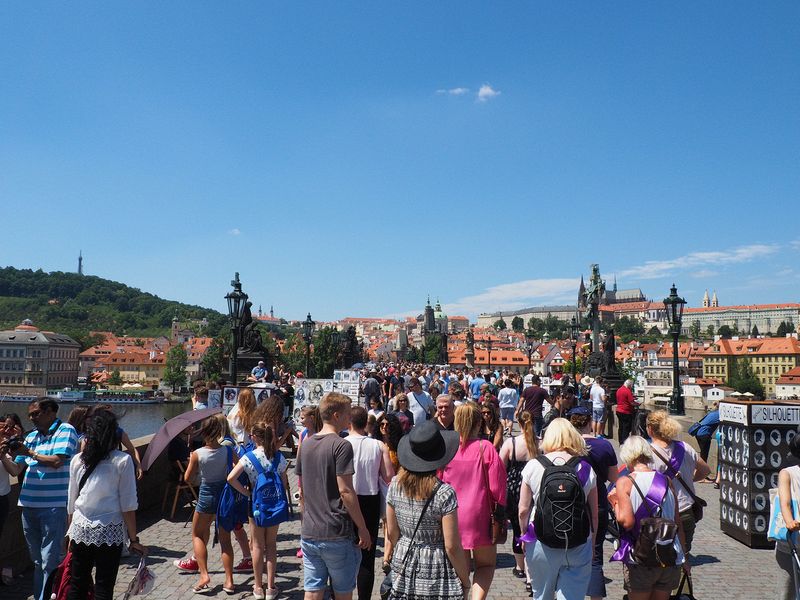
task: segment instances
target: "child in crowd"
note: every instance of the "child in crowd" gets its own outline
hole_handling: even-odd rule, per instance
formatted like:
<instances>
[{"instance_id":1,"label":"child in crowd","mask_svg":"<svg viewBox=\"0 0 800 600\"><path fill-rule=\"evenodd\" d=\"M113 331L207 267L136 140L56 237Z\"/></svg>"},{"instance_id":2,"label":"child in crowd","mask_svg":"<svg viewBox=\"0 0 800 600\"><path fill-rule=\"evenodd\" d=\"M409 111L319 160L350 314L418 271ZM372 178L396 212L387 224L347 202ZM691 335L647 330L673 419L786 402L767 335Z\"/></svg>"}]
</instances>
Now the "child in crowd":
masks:
<instances>
[{"instance_id":1,"label":"child in crowd","mask_svg":"<svg viewBox=\"0 0 800 600\"><path fill-rule=\"evenodd\" d=\"M279 473L284 486L282 492L289 488L286 474L287 462L281 453L275 449L274 434L271 427L266 423L262 422L252 425L251 437L256 445L256 449L244 455L228 476L228 483L239 492L251 498L255 490L258 477L258 466L253 464L253 459L258 460L260 467L265 471L274 470ZM275 578L277 566L277 538L279 523L264 527L258 525L255 518L257 514L253 513L250 518L250 526L254 563L254 585L253 596L255 600L271 600L279 594L275 586ZM246 473L250 484L247 490L237 479L242 471ZM263 568L265 558L267 566L267 590L263 586Z\"/></svg>"}]
</instances>

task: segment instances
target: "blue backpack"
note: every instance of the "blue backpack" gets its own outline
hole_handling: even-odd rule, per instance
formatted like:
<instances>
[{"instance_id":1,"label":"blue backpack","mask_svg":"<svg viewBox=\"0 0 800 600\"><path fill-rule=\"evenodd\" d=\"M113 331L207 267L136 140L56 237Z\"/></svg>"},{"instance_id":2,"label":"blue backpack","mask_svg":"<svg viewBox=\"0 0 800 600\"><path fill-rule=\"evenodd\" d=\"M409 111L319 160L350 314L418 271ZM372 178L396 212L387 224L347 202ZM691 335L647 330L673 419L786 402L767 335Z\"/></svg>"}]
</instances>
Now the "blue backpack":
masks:
<instances>
[{"instance_id":1,"label":"blue backpack","mask_svg":"<svg viewBox=\"0 0 800 600\"><path fill-rule=\"evenodd\" d=\"M229 532L234 530L236 526L248 522L248 514L247 497L237 491L228 483L226 483L221 494L217 510L216 519L216 525L217 529L221 528ZM230 446L227 447L228 459L228 471L232 470L233 460L233 451ZM246 474L242 473L239 480L243 485L247 485L247 479Z\"/></svg>"},{"instance_id":2,"label":"blue backpack","mask_svg":"<svg viewBox=\"0 0 800 600\"><path fill-rule=\"evenodd\" d=\"M247 452L247 457L257 472L257 478L251 495L252 501L252 512L255 523L258 527L269 527L277 525L287 520L289 511L287 496L280 474L278 472L279 456L276 452L269 470L264 470L259 459L251 452Z\"/></svg>"}]
</instances>

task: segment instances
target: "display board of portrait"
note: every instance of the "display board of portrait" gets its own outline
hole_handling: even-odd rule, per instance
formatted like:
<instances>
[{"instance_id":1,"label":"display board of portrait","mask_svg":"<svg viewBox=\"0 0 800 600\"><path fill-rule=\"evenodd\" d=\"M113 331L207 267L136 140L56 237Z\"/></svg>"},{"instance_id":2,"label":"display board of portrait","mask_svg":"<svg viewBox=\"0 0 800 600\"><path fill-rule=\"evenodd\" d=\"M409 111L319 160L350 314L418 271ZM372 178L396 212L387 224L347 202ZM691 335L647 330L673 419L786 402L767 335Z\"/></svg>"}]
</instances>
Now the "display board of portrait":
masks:
<instances>
[{"instance_id":1,"label":"display board of portrait","mask_svg":"<svg viewBox=\"0 0 800 600\"><path fill-rule=\"evenodd\" d=\"M295 389L293 419L297 427L301 429L300 417L300 413L303 407L310 405L319 405L323 397L326 393L334 391L334 379L309 379L303 378L296 380L294 385Z\"/></svg>"}]
</instances>

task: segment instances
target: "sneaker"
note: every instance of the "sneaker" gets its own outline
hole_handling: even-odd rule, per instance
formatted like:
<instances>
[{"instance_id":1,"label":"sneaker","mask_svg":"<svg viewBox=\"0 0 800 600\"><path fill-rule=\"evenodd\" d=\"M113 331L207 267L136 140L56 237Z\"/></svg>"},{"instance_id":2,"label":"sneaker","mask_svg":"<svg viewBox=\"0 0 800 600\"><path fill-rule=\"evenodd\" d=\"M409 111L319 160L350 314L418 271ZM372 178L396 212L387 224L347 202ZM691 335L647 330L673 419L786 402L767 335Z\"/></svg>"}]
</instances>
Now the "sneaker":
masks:
<instances>
[{"instance_id":1,"label":"sneaker","mask_svg":"<svg viewBox=\"0 0 800 600\"><path fill-rule=\"evenodd\" d=\"M173 561L174 566L183 571L190 572L198 572L199 570L198 563L194 557L191 557L178 560Z\"/></svg>"},{"instance_id":2,"label":"sneaker","mask_svg":"<svg viewBox=\"0 0 800 600\"><path fill-rule=\"evenodd\" d=\"M238 573L247 572L252 572L253 568L252 557L246 557L241 560L239 564L234 567L233 571Z\"/></svg>"},{"instance_id":3,"label":"sneaker","mask_svg":"<svg viewBox=\"0 0 800 600\"><path fill-rule=\"evenodd\" d=\"M279 591L275 588L271 589L266 589L265 592L265 600L273 600L278 597L279 593Z\"/></svg>"}]
</instances>

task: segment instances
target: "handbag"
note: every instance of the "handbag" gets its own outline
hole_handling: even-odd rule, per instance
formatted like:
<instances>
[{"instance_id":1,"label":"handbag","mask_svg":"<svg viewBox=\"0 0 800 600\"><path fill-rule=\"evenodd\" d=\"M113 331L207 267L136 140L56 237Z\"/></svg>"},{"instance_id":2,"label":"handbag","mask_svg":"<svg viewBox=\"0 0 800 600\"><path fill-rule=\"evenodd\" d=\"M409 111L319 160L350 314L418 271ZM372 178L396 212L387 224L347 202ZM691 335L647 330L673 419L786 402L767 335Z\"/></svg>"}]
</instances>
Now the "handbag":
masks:
<instances>
[{"instance_id":1,"label":"handbag","mask_svg":"<svg viewBox=\"0 0 800 600\"><path fill-rule=\"evenodd\" d=\"M782 515L778 488L773 488L769 490L771 505L769 524L767 531L767 536L768 540L788 542L789 533ZM799 513L797 500L791 499L792 514L795 516Z\"/></svg>"},{"instance_id":2,"label":"handbag","mask_svg":"<svg viewBox=\"0 0 800 600\"><path fill-rule=\"evenodd\" d=\"M680 584L675 595L670 595L670 600L696 600L696 599L693 593L693 589L691 577L690 578L684 570ZM684 588L685 584L688 588L688 591L684 592Z\"/></svg>"},{"instance_id":3,"label":"handbag","mask_svg":"<svg viewBox=\"0 0 800 600\"><path fill-rule=\"evenodd\" d=\"M678 524L673 520L662 517L663 502L668 492L668 488L656 509L655 514L644 518L639 522L639 531L632 552L632 557L637 564L648 567L672 567L676 565L677 559L677 552L674 545L675 540L678 534ZM632 476L628 475L641 498L643 504L647 507L647 499Z\"/></svg>"},{"instance_id":4,"label":"handbag","mask_svg":"<svg viewBox=\"0 0 800 600\"><path fill-rule=\"evenodd\" d=\"M705 500L697 496L694 492L686 483L679 471L672 466L668 460L655 447L651 445L652 450L661 460L665 464L666 468L672 472L672 477L676 478L679 482L693 499L693 503L691 508L695 522L697 523L701 521L703 517L703 510L707 503Z\"/></svg>"},{"instance_id":5,"label":"handbag","mask_svg":"<svg viewBox=\"0 0 800 600\"><path fill-rule=\"evenodd\" d=\"M412 548L413 543L422 520L426 512L431 501L438 491L442 484L441 481L439 481L425 503L411 537L409 541L409 546L401 564L400 577L404 574L406 565ZM389 570L381 583L379 591L381 600L387 600L392 589L394 581L394 574L393 570Z\"/></svg>"},{"instance_id":6,"label":"handbag","mask_svg":"<svg viewBox=\"0 0 800 600\"><path fill-rule=\"evenodd\" d=\"M483 444L479 441L481 468L486 486L487 502L491 510L489 528L490 539L492 544L505 544L508 536L508 528L505 516L505 507L493 501L489 484L488 469L484 461L483 454Z\"/></svg>"}]
</instances>

